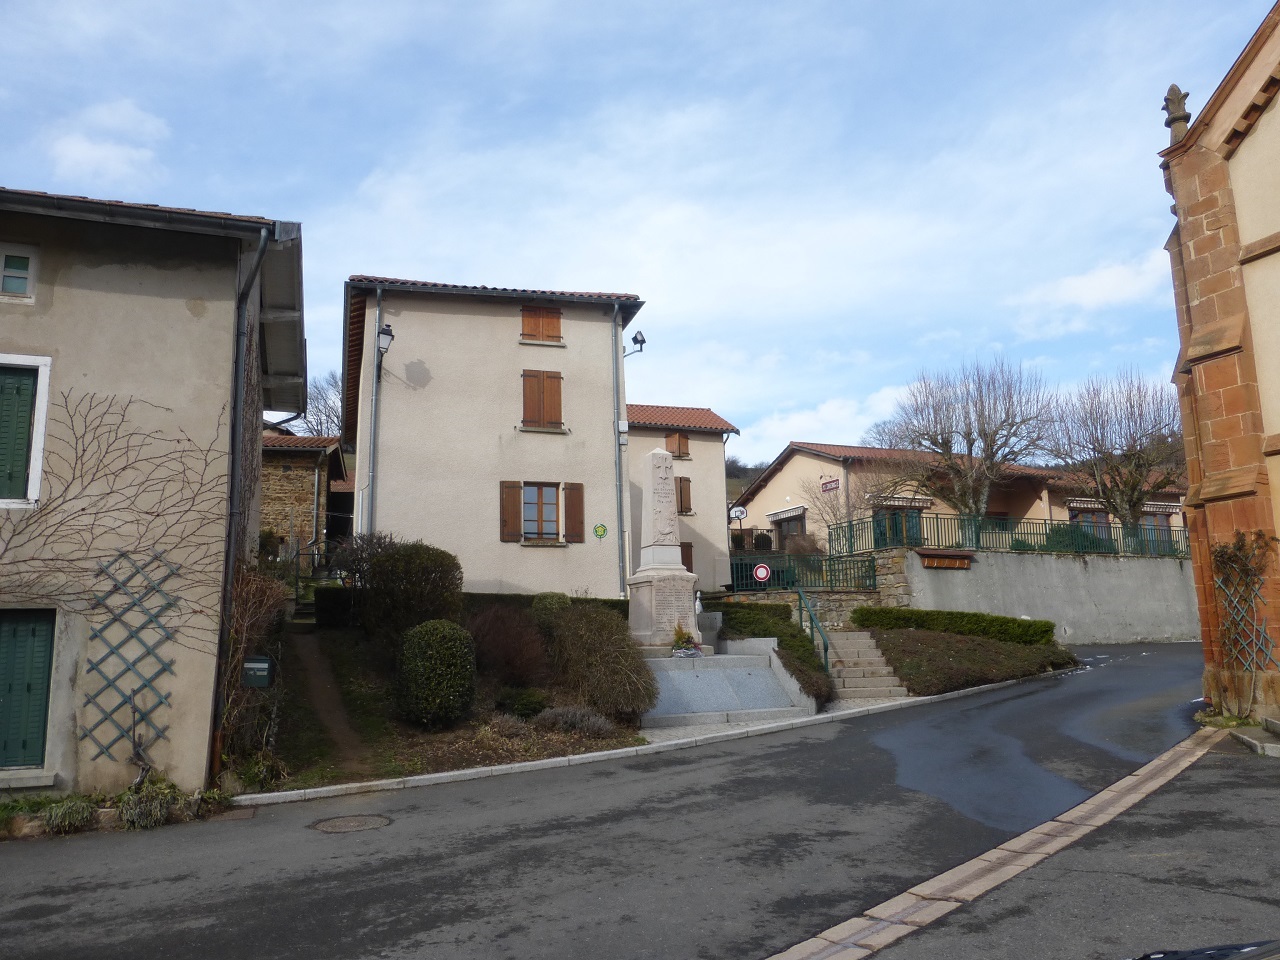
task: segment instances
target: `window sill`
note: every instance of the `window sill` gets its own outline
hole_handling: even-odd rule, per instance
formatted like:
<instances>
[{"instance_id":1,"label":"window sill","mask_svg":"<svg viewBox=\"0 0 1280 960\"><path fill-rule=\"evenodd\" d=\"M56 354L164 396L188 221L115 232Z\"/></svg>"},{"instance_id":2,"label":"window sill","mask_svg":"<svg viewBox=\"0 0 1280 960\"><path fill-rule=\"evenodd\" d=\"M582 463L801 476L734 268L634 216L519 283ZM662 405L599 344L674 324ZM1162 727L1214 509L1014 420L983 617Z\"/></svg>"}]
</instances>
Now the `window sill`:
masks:
<instances>
[{"instance_id":1,"label":"window sill","mask_svg":"<svg viewBox=\"0 0 1280 960\"><path fill-rule=\"evenodd\" d=\"M562 341L556 341L534 340L521 339L517 342L522 345L545 347L566 348L567 344Z\"/></svg>"},{"instance_id":2,"label":"window sill","mask_svg":"<svg viewBox=\"0 0 1280 960\"><path fill-rule=\"evenodd\" d=\"M516 428L521 432L566 435L570 432L566 427L528 427L523 425Z\"/></svg>"},{"instance_id":3,"label":"window sill","mask_svg":"<svg viewBox=\"0 0 1280 960\"><path fill-rule=\"evenodd\" d=\"M695 511L689 510L691 511L678 511L677 514L679 516L695 516L697 515Z\"/></svg>"},{"instance_id":4,"label":"window sill","mask_svg":"<svg viewBox=\"0 0 1280 960\"><path fill-rule=\"evenodd\" d=\"M539 540L521 540L520 545L524 547L541 548L560 548L567 547L569 544L563 541Z\"/></svg>"},{"instance_id":5,"label":"window sill","mask_svg":"<svg viewBox=\"0 0 1280 960\"><path fill-rule=\"evenodd\" d=\"M691 461L692 459L691 455L684 455L672 454L673 460L687 461Z\"/></svg>"},{"instance_id":6,"label":"window sill","mask_svg":"<svg viewBox=\"0 0 1280 960\"><path fill-rule=\"evenodd\" d=\"M34 509L38 507L40 501L27 499L0 499L0 510L13 510Z\"/></svg>"},{"instance_id":7,"label":"window sill","mask_svg":"<svg viewBox=\"0 0 1280 960\"><path fill-rule=\"evenodd\" d=\"M57 784L57 775L43 768L37 767L17 768L0 769L0 789L14 789L52 787Z\"/></svg>"}]
</instances>

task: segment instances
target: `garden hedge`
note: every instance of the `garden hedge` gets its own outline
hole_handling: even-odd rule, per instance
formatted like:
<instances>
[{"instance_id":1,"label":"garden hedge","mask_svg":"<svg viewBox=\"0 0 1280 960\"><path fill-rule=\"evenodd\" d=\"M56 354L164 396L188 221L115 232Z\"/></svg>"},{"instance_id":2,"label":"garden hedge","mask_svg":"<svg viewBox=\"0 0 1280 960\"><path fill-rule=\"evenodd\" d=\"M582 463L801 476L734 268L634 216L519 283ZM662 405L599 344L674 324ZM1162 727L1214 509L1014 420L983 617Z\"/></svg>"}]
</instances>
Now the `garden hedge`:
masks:
<instances>
[{"instance_id":1,"label":"garden hedge","mask_svg":"<svg viewBox=\"0 0 1280 960\"><path fill-rule=\"evenodd\" d=\"M1054 642L1055 623L1048 620L1034 620L970 612L902 608L862 607L854 610L850 619L853 626L886 630L915 628L968 636L974 636L1027 645L1048 645Z\"/></svg>"},{"instance_id":2,"label":"garden hedge","mask_svg":"<svg viewBox=\"0 0 1280 960\"><path fill-rule=\"evenodd\" d=\"M703 608L704 612L722 612L745 609L754 610L772 618L791 622L793 618L793 609L790 603L782 602L757 603L751 602L735 602L703 599Z\"/></svg>"},{"instance_id":3,"label":"garden hedge","mask_svg":"<svg viewBox=\"0 0 1280 960\"><path fill-rule=\"evenodd\" d=\"M534 598L539 594L506 594L471 592L463 592L464 614L469 615L478 613L488 607L496 605L514 606L523 609L532 609ZM603 605L620 613L624 618L629 616L629 601L625 599L611 598L594 598L570 597L572 603L593 603Z\"/></svg>"}]
</instances>

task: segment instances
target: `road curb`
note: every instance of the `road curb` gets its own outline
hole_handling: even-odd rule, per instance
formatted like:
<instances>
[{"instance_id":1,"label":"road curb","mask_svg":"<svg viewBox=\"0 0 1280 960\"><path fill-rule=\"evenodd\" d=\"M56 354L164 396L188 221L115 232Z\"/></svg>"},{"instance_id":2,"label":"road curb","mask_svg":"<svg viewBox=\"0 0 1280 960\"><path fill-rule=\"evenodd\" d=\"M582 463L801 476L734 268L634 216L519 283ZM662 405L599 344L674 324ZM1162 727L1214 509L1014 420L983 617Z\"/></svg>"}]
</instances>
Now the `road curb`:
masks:
<instances>
[{"instance_id":1,"label":"road curb","mask_svg":"<svg viewBox=\"0 0 1280 960\"><path fill-rule=\"evenodd\" d=\"M1227 735L1227 730L1204 727L1137 770L1059 816L933 878L916 885L898 896L867 910L773 956L766 960L858 960L928 925L999 886L1110 821L1176 777Z\"/></svg>"},{"instance_id":2,"label":"road curb","mask_svg":"<svg viewBox=\"0 0 1280 960\"><path fill-rule=\"evenodd\" d=\"M536 771L661 753L791 730L965 697L1030 682L1063 677L1087 668L1075 667L926 697L906 697L898 701L769 723L746 728L634 747L540 760L397 778L339 784L296 790L238 795L232 799L232 805L238 807L255 807L413 788Z\"/></svg>"}]
</instances>

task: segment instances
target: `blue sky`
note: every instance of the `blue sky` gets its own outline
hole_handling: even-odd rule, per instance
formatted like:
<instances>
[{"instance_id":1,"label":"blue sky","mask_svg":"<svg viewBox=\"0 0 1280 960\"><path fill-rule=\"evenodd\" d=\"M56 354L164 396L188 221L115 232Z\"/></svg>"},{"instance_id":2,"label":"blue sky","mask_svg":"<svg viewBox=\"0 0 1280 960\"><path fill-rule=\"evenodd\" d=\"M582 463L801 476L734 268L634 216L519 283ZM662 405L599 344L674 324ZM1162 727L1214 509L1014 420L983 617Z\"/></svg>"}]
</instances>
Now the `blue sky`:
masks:
<instances>
[{"instance_id":1,"label":"blue sky","mask_svg":"<svg viewBox=\"0 0 1280 960\"><path fill-rule=\"evenodd\" d=\"M1129 364L1166 379L1178 347L1164 242L1173 223L1155 153L1169 142L1159 105L1168 83L1179 82L1198 111L1272 5L1271 0L1083 0L1070 4L798 0L794 3L534 0L457 3L97 2L46 0L6 19L6 68L0 78L0 185L301 220L311 372L337 367L343 279L352 272L473 284L634 292L648 301L635 323L649 344L627 363L628 400L712 407L743 429L728 449L750 461L773 458L789 440L857 442L918 371L1002 352L1063 385Z\"/></svg>"}]
</instances>

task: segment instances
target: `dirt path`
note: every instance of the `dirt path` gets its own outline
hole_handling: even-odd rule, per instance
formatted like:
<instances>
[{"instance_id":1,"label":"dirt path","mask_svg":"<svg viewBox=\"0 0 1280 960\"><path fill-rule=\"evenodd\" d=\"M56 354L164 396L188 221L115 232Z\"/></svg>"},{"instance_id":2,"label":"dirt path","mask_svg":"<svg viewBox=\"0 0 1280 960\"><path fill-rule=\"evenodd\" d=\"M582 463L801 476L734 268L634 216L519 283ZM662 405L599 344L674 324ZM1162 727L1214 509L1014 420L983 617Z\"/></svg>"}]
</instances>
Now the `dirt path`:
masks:
<instances>
[{"instance_id":1,"label":"dirt path","mask_svg":"<svg viewBox=\"0 0 1280 960\"><path fill-rule=\"evenodd\" d=\"M321 649L315 635L310 633L294 633L292 637L294 648L302 664L308 696L318 718L335 745L337 765L346 773L363 776L372 773L363 742L349 723L341 698L340 692L329 661Z\"/></svg>"}]
</instances>

